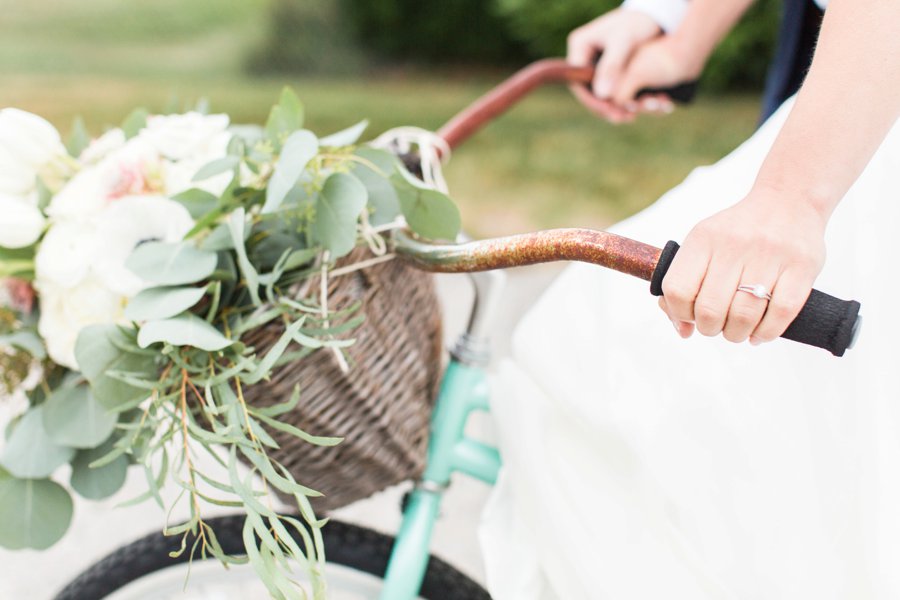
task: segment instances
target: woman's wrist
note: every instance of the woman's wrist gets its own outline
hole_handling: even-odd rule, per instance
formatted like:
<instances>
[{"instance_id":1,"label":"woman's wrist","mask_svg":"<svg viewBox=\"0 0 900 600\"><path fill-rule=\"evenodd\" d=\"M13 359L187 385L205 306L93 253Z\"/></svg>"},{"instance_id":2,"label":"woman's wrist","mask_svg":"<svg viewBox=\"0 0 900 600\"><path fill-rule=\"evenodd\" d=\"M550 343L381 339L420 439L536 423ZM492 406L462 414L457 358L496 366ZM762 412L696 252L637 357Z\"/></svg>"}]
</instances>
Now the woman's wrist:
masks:
<instances>
[{"instance_id":1,"label":"woman's wrist","mask_svg":"<svg viewBox=\"0 0 900 600\"><path fill-rule=\"evenodd\" d=\"M762 205L774 215L782 215L786 213L795 217L803 214L803 219L818 224L823 232L839 199L833 199L833 195L810 187L799 186L796 181L785 185L780 181L757 179L744 201L748 203Z\"/></svg>"},{"instance_id":2,"label":"woman's wrist","mask_svg":"<svg viewBox=\"0 0 900 600\"><path fill-rule=\"evenodd\" d=\"M683 81L696 81L701 75L713 48L706 48L704 44L699 44L681 29L679 29L668 35L673 53L682 72Z\"/></svg>"}]
</instances>

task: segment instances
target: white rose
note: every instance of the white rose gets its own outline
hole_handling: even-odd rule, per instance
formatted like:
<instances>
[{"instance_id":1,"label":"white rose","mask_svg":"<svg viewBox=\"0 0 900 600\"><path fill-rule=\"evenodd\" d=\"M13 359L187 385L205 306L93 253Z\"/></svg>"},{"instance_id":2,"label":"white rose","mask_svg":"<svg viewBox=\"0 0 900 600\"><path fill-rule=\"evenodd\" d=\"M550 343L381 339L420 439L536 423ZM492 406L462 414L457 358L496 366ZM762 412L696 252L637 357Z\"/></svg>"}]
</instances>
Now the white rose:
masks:
<instances>
[{"instance_id":1,"label":"white rose","mask_svg":"<svg viewBox=\"0 0 900 600\"><path fill-rule=\"evenodd\" d=\"M45 165L66 154L66 150L56 129L44 119L36 115L14 108L0 109L0 146L36 172L42 169Z\"/></svg>"},{"instance_id":2,"label":"white rose","mask_svg":"<svg viewBox=\"0 0 900 600\"><path fill-rule=\"evenodd\" d=\"M40 300L41 313L38 329L46 344L49 356L54 362L74 370L78 370L74 349L78 334L84 328L94 324L123 322L124 298L109 289L98 279L90 277L71 287L63 287L51 285L41 285Z\"/></svg>"},{"instance_id":3,"label":"white rose","mask_svg":"<svg viewBox=\"0 0 900 600\"><path fill-rule=\"evenodd\" d=\"M229 125L229 117L223 114L204 115L195 111L183 114L150 116L147 121L147 127L139 132L138 136L153 145L162 156L172 161L178 161L193 157L209 154Z\"/></svg>"},{"instance_id":4,"label":"white rose","mask_svg":"<svg viewBox=\"0 0 900 600\"><path fill-rule=\"evenodd\" d=\"M19 196L11 196L0 193L0 246L8 248L23 248L31 245L37 241L43 231L45 223L45 218L34 202Z\"/></svg>"}]
</instances>

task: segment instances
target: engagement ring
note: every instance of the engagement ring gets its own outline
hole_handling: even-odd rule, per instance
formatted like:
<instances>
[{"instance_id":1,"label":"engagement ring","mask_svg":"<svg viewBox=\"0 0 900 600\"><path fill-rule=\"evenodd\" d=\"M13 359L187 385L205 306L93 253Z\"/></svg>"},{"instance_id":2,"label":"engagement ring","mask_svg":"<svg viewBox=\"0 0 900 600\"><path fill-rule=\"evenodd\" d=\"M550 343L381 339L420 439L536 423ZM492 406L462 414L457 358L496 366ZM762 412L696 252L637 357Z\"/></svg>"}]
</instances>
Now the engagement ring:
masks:
<instances>
[{"instance_id":1,"label":"engagement ring","mask_svg":"<svg viewBox=\"0 0 900 600\"><path fill-rule=\"evenodd\" d=\"M739 285L737 290L751 294L756 297L762 299L771 300L772 296L764 285L760 284L756 284L752 285Z\"/></svg>"}]
</instances>

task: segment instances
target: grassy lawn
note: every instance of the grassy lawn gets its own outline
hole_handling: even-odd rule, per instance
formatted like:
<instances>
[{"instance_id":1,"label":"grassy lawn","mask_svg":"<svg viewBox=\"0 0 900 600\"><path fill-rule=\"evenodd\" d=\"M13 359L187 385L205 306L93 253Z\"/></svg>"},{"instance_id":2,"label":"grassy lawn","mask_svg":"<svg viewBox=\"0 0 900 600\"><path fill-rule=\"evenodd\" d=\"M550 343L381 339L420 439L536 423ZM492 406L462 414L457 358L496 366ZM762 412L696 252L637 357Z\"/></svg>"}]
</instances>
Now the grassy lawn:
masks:
<instances>
[{"instance_id":1,"label":"grassy lawn","mask_svg":"<svg viewBox=\"0 0 900 600\"><path fill-rule=\"evenodd\" d=\"M368 117L372 136L397 125L415 125L435 129L505 74L466 76L458 74L379 74L350 79L295 78L273 79L253 77L242 68L247 54L265 36L265 0L34 0L0 0L0 106L15 106L41 114L66 132L75 116L82 115L94 133L119 122L133 107L144 106L152 111L187 107L200 98L208 99L214 111L228 112L236 122L262 122L283 84L293 86L306 104L309 128L324 134ZM546 89L535 95L459 149L445 170L454 197L461 204L467 229L482 236L553 226L605 226L638 210L685 177L694 166L711 163L739 144L754 129L758 102L753 97L703 98L668 118L650 118L631 126L612 127L591 117L562 89Z\"/></svg>"}]
</instances>

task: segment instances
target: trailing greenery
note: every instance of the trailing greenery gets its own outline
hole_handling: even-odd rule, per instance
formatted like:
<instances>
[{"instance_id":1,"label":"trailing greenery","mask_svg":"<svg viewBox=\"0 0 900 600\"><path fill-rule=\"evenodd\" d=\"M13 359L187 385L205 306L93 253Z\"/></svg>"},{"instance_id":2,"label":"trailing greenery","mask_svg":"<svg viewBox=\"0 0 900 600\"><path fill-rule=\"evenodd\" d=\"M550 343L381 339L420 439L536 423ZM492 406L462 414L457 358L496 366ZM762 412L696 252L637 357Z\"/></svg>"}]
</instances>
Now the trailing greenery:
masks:
<instances>
[{"instance_id":1,"label":"trailing greenery","mask_svg":"<svg viewBox=\"0 0 900 600\"><path fill-rule=\"evenodd\" d=\"M248 401L246 390L265 381L277 367L301 360L316 349L334 352L339 362L361 320L356 307L330 308L327 281L333 265L359 245L369 246L381 261L390 259L384 237L390 229L407 226L423 238L454 239L460 227L459 213L448 197L418 182L392 154L359 143L366 121L323 138L304 128L304 109L296 95L286 88L264 127L232 128L226 154L201 167L192 178L196 186L171 198L193 217L193 227L180 241L140 241L124 265L146 285L125 306L126 325L110 322L81 328L74 349L77 371L50 361L33 313L7 309L0 310L0 372L4 391L27 394L27 409L10 424L0 459L0 545L12 549L49 547L66 532L73 512L70 491L52 479L61 465L71 464L70 489L89 499L107 498L122 487L129 464L138 465L146 475L147 491L132 501L154 500L164 507L160 489L171 484L180 490L176 504L185 504L190 517L185 524L166 527L166 534L182 538L179 554L216 558L225 564L249 562L274 598L295 599L305 595L295 578L311 581L314 598L324 598L322 521L315 516L308 499L321 493L306 487L271 455L279 446L270 433L277 430L313 445L334 446L343 440L300 430L284 418L302 402L301 389L279 404L262 407ZM244 556L227 556L204 518L204 505L237 507L246 513ZM256 348L245 342L247 333L277 323L283 333L269 348ZM67 145L73 159L85 160L83 170L94 168L83 152L88 136L77 126ZM146 111L134 111L121 128L124 137L135 138L149 126ZM297 517L279 515L275 494L294 499ZM224 175L231 181L219 196L203 188L205 182ZM199 453L211 457L223 474L215 474L196 466ZM40 381L24 390L20 384L34 368L40 368ZM360 263L342 266L343 273L367 265ZM43 241L21 252L33 256ZM303 543L296 543L290 531L298 532ZM165 202L157 195L150 195L151 202Z\"/></svg>"}]
</instances>

